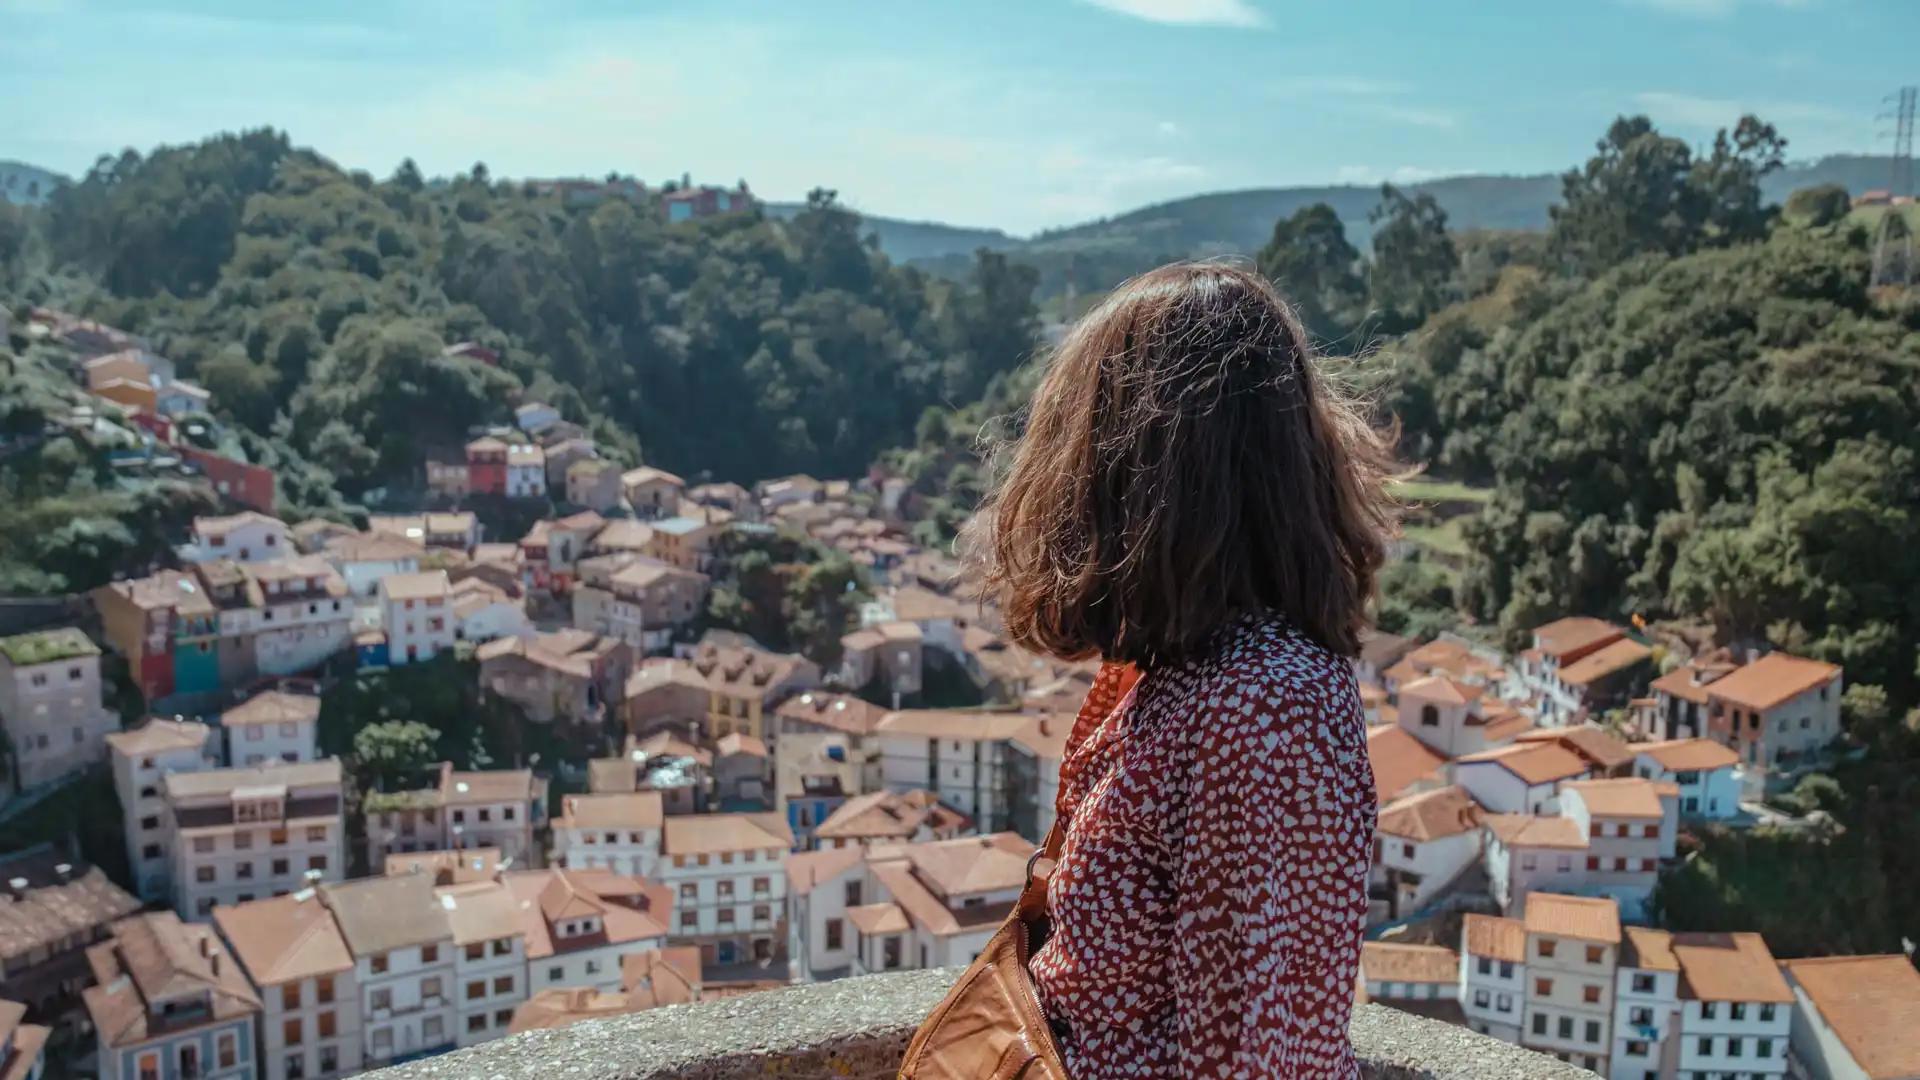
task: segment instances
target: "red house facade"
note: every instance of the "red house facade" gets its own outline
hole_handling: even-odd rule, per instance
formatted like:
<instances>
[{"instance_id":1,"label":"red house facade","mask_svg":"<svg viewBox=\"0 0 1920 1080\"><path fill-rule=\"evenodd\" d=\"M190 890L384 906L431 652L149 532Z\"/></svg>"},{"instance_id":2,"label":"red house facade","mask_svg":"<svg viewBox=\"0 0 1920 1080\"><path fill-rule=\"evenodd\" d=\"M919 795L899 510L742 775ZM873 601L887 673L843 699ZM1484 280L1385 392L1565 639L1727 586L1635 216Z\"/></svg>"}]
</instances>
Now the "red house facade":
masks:
<instances>
[{"instance_id":1,"label":"red house facade","mask_svg":"<svg viewBox=\"0 0 1920 1080\"><path fill-rule=\"evenodd\" d=\"M491 437L485 437L469 443L466 448L468 491L474 494L505 495L507 488L507 468L508 446L504 441Z\"/></svg>"}]
</instances>

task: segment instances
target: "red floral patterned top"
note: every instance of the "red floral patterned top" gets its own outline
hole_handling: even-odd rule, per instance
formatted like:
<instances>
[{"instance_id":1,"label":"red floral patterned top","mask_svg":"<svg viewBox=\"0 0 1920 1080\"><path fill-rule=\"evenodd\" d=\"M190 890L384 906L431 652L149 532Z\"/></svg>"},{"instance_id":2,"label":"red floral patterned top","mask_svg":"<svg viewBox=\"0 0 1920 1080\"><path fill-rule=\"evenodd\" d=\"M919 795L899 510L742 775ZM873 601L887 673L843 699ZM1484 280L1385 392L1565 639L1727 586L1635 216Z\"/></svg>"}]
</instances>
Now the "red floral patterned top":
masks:
<instances>
[{"instance_id":1,"label":"red floral patterned top","mask_svg":"<svg viewBox=\"0 0 1920 1080\"><path fill-rule=\"evenodd\" d=\"M1104 667L1069 738L1057 808L1069 825L1062 854L1048 885L1052 932L1030 966L1072 1075L1090 1080L1136 1077L1357 1078L1347 1030L1355 992L1376 801L1355 680L1349 661L1273 619L1248 619L1224 634L1213 655L1139 676L1118 665Z\"/></svg>"}]
</instances>

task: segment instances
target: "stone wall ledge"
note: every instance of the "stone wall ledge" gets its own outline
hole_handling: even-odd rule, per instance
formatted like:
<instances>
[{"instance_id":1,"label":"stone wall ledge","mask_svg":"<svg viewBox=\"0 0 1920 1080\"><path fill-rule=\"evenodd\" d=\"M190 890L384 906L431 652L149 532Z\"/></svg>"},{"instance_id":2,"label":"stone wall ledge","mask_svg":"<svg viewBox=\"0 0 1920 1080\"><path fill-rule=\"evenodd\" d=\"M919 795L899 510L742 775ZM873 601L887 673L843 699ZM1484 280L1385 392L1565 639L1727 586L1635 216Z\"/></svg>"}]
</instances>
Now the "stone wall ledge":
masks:
<instances>
[{"instance_id":1,"label":"stone wall ledge","mask_svg":"<svg viewBox=\"0 0 1920 1080\"><path fill-rule=\"evenodd\" d=\"M958 974L958 968L866 976L689 1005L665 1007L610 1019L585 1021L560 1029L531 1032L368 1074L384 1080L738 1080L769 1077L830 1077L842 1080L890 1080L909 1037ZM1462 1028L1375 1004L1358 1008L1351 1031L1364 1076L1372 1080L1593 1080L1590 1072Z\"/></svg>"}]
</instances>

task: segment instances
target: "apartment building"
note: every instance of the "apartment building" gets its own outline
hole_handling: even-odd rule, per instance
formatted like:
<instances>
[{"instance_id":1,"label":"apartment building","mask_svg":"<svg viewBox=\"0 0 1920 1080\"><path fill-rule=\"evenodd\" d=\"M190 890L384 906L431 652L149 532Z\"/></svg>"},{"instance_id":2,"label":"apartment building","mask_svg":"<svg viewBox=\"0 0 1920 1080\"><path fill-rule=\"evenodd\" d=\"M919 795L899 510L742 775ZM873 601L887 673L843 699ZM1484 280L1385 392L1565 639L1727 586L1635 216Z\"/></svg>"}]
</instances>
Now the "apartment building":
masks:
<instances>
[{"instance_id":1,"label":"apartment building","mask_svg":"<svg viewBox=\"0 0 1920 1080\"><path fill-rule=\"evenodd\" d=\"M1786 961L1781 966L1795 999L1791 1032L1792 1057L1809 1080L1893 1080L1920 1075L1920 1039L1916 1039L1912 1019L1920 1016L1920 976L1907 956L1885 955L1812 958Z\"/></svg>"},{"instance_id":2,"label":"apartment building","mask_svg":"<svg viewBox=\"0 0 1920 1080\"><path fill-rule=\"evenodd\" d=\"M84 992L84 1003L95 1034L100 1080L146 1080L161 1077L249 1080L259 1077L255 1039L261 1004L251 984L211 927L185 924L172 911L137 915L114 923L111 939L91 946L86 954L96 982Z\"/></svg>"},{"instance_id":3,"label":"apartment building","mask_svg":"<svg viewBox=\"0 0 1920 1080\"><path fill-rule=\"evenodd\" d=\"M1678 1068L1681 1075L1722 1075L1730 1073L1761 1079L1786 1075L1795 998L1763 938L1753 933L1674 933L1671 948L1680 968L1680 1016Z\"/></svg>"},{"instance_id":4,"label":"apartment building","mask_svg":"<svg viewBox=\"0 0 1920 1080\"><path fill-rule=\"evenodd\" d=\"M428 554L423 541L387 533L370 531L366 533L351 533L328 540L320 554L337 569L354 598L370 598L377 595L379 582L388 576L419 573L421 560Z\"/></svg>"},{"instance_id":5,"label":"apartment building","mask_svg":"<svg viewBox=\"0 0 1920 1080\"><path fill-rule=\"evenodd\" d=\"M193 548L197 562L223 558L244 563L282 558L294 551L288 527L282 520L254 511L246 511L235 515L195 517L192 523Z\"/></svg>"},{"instance_id":6,"label":"apartment building","mask_svg":"<svg viewBox=\"0 0 1920 1080\"><path fill-rule=\"evenodd\" d=\"M1612 1047L1613 990L1622 935L1617 906L1611 899L1536 893L1529 898L1523 923L1527 938L1525 1019L1520 1044L1606 1075Z\"/></svg>"},{"instance_id":7,"label":"apartment building","mask_svg":"<svg viewBox=\"0 0 1920 1080\"><path fill-rule=\"evenodd\" d=\"M1365 941L1361 949L1360 974L1368 999L1405 1008L1434 1010L1440 1007L1433 1003L1456 1002L1460 991L1461 956L1453 950L1440 945L1394 943L1382 941Z\"/></svg>"},{"instance_id":8,"label":"apartment building","mask_svg":"<svg viewBox=\"0 0 1920 1080\"><path fill-rule=\"evenodd\" d=\"M446 911L439 902L433 881L424 874L363 879L320 886L320 893L354 959L353 981L359 989L365 1067L376 1068L441 1053L456 1046L454 996L456 951Z\"/></svg>"},{"instance_id":9,"label":"apartment building","mask_svg":"<svg viewBox=\"0 0 1920 1080\"><path fill-rule=\"evenodd\" d=\"M215 905L231 905L295 891L318 881L340 881L345 867L341 764L336 758L321 761L166 774L161 782L171 834L173 907L184 919L207 919Z\"/></svg>"},{"instance_id":10,"label":"apartment building","mask_svg":"<svg viewBox=\"0 0 1920 1080\"><path fill-rule=\"evenodd\" d=\"M527 952L529 994L562 987L620 990L623 957L665 947L675 904L670 890L649 880L601 870L548 869L502 873L500 881L513 895Z\"/></svg>"},{"instance_id":11,"label":"apartment building","mask_svg":"<svg viewBox=\"0 0 1920 1080\"><path fill-rule=\"evenodd\" d=\"M1489 695L1487 686L1467 683L1449 676L1436 674L1414 679L1399 688L1398 721L1404 729L1442 756L1455 758L1509 745L1517 735L1532 727L1532 720L1507 703Z\"/></svg>"},{"instance_id":12,"label":"apartment building","mask_svg":"<svg viewBox=\"0 0 1920 1080\"><path fill-rule=\"evenodd\" d=\"M369 794L364 802L369 863L378 864L391 854L449 849L495 848L511 864L530 867L539 865L541 848L536 839L546 820L548 780L527 770L457 771L443 761L435 786L411 791Z\"/></svg>"},{"instance_id":13,"label":"apartment building","mask_svg":"<svg viewBox=\"0 0 1920 1080\"><path fill-rule=\"evenodd\" d=\"M1008 827L1038 845L1042 842L1055 823L1060 771L1074 719L1073 714L1042 712L1031 717L1025 727L1011 735L1004 747L1008 781Z\"/></svg>"},{"instance_id":14,"label":"apartment building","mask_svg":"<svg viewBox=\"0 0 1920 1080\"><path fill-rule=\"evenodd\" d=\"M667 817L664 822L659 880L672 891L677 914L669 932L675 944L699 946L706 966L769 960L784 939L785 891L784 857L792 850L792 834L778 813L741 813Z\"/></svg>"},{"instance_id":15,"label":"apartment building","mask_svg":"<svg viewBox=\"0 0 1920 1080\"><path fill-rule=\"evenodd\" d=\"M1459 875L1480 862L1481 840L1480 811L1463 787L1451 786L1398 799L1380 809L1369 882L1370 899L1380 906L1374 912L1380 921L1407 918L1424 908L1458 879Z\"/></svg>"},{"instance_id":16,"label":"apartment building","mask_svg":"<svg viewBox=\"0 0 1920 1080\"><path fill-rule=\"evenodd\" d=\"M1482 807L1495 813L1538 814L1550 807L1564 783L1587 777L1592 769L1581 756L1555 742L1517 742L1510 746L1460 757L1454 764L1454 782L1465 788Z\"/></svg>"},{"instance_id":17,"label":"apartment building","mask_svg":"<svg viewBox=\"0 0 1920 1080\"><path fill-rule=\"evenodd\" d=\"M547 481L544 450L537 445L515 443L505 448L504 494L511 498L538 498L547 495Z\"/></svg>"},{"instance_id":18,"label":"apartment building","mask_svg":"<svg viewBox=\"0 0 1920 1080\"><path fill-rule=\"evenodd\" d=\"M1468 1027L1477 1032L1508 1042L1520 1042L1525 1013L1527 933L1524 923L1517 919L1470 913L1463 917L1459 971L1460 1003Z\"/></svg>"},{"instance_id":19,"label":"apartment building","mask_svg":"<svg viewBox=\"0 0 1920 1080\"><path fill-rule=\"evenodd\" d=\"M677 630L691 621L703 609L710 582L706 574L650 559L636 559L613 573L607 582L606 625L604 632L626 641L644 652L657 652L669 648Z\"/></svg>"},{"instance_id":20,"label":"apartment building","mask_svg":"<svg viewBox=\"0 0 1920 1080\"><path fill-rule=\"evenodd\" d=\"M1662 859L1673 856L1677 827L1677 810L1672 796L1661 798L1661 787L1651 780L1631 778L1566 783L1561 799L1562 813L1587 836L1583 893L1611 897L1628 918L1640 918L1646 911Z\"/></svg>"},{"instance_id":21,"label":"apartment building","mask_svg":"<svg viewBox=\"0 0 1920 1080\"><path fill-rule=\"evenodd\" d=\"M1737 815L1744 781L1739 765L1739 755L1730 748L1707 738L1684 738L1666 741L1633 745L1635 775L1659 783L1672 784L1677 790L1679 816L1683 819L1724 819Z\"/></svg>"},{"instance_id":22,"label":"apartment building","mask_svg":"<svg viewBox=\"0 0 1920 1080\"><path fill-rule=\"evenodd\" d=\"M115 787L122 810L124 837L135 890L143 901L167 900L172 894L171 834L161 782L166 774L176 772L197 772L219 767L221 757L212 729L203 724L155 718L149 719L141 728L106 735Z\"/></svg>"},{"instance_id":23,"label":"apartment building","mask_svg":"<svg viewBox=\"0 0 1920 1080\"><path fill-rule=\"evenodd\" d=\"M846 918L852 930L853 975L890 970L964 965L972 961L1004 920L1024 885L1032 845L1015 833L1003 833L899 846L869 852L865 868L872 888L867 903L847 908Z\"/></svg>"},{"instance_id":24,"label":"apartment building","mask_svg":"<svg viewBox=\"0 0 1920 1080\"><path fill-rule=\"evenodd\" d=\"M1033 719L1020 713L948 710L912 710L889 713L877 724L876 735L881 755L882 779L887 790L902 793L915 790L931 790L941 802L974 820L983 831L1000 831L1011 826L1012 797L1007 770L1007 741L1026 730Z\"/></svg>"},{"instance_id":25,"label":"apartment building","mask_svg":"<svg viewBox=\"0 0 1920 1080\"><path fill-rule=\"evenodd\" d=\"M0 791L29 789L58 782L106 758L105 735L119 729L118 719L102 705L99 648L77 628L67 627L0 638L0 728L10 744L10 775L0 775Z\"/></svg>"},{"instance_id":26,"label":"apartment building","mask_svg":"<svg viewBox=\"0 0 1920 1080\"><path fill-rule=\"evenodd\" d=\"M1708 706L1707 735L1738 753L1743 764L1756 773L1798 766L1830 744L1841 733L1839 708L1843 682L1841 668L1831 664L1774 651L1706 685Z\"/></svg>"},{"instance_id":27,"label":"apartment building","mask_svg":"<svg viewBox=\"0 0 1920 1080\"><path fill-rule=\"evenodd\" d=\"M863 627L841 637L842 658L838 676L841 685L864 689L875 682L897 704L904 698L919 694L923 686L924 636L917 623L896 620Z\"/></svg>"},{"instance_id":28,"label":"apartment building","mask_svg":"<svg viewBox=\"0 0 1920 1080\"><path fill-rule=\"evenodd\" d=\"M692 517L674 516L652 522L652 546L647 554L682 569L704 573L710 568L712 544L727 526Z\"/></svg>"},{"instance_id":29,"label":"apartment building","mask_svg":"<svg viewBox=\"0 0 1920 1080\"><path fill-rule=\"evenodd\" d=\"M38 1015L57 1016L79 1003L81 991L93 981L86 949L109 936L113 923L140 910L141 903L113 882L98 868L70 861L70 856L46 842L20 851L0 855L0 881L6 889L0 901L0 984L10 1000L23 1002Z\"/></svg>"},{"instance_id":30,"label":"apartment building","mask_svg":"<svg viewBox=\"0 0 1920 1080\"><path fill-rule=\"evenodd\" d=\"M1610 1080L1657 1080L1678 1075L1680 1015L1680 966L1672 950L1672 934L1658 929L1626 926L1615 981L1614 1034Z\"/></svg>"},{"instance_id":31,"label":"apartment building","mask_svg":"<svg viewBox=\"0 0 1920 1080\"><path fill-rule=\"evenodd\" d=\"M481 664L480 677L484 688L521 706L533 722L599 729L605 722L608 708L621 702L634 659L634 648L624 641L582 630L567 629L525 638L502 638L482 644L475 653Z\"/></svg>"},{"instance_id":32,"label":"apartment building","mask_svg":"<svg viewBox=\"0 0 1920 1080\"><path fill-rule=\"evenodd\" d=\"M493 879L443 886L436 890L451 932L455 950L456 1043L463 1048L506 1035L511 1027L514 1011L529 997L529 960L517 900L507 887Z\"/></svg>"},{"instance_id":33,"label":"apartment building","mask_svg":"<svg viewBox=\"0 0 1920 1080\"><path fill-rule=\"evenodd\" d=\"M1537 892L1566 893L1581 891L1588 881L1586 862L1588 839L1578 822L1563 815L1487 814L1481 819L1486 828L1484 859L1491 894L1504 910L1517 915L1524 911L1529 896Z\"/></svg>"},{"instance_id":34,"label":"apartment building","mask_svg":"<svg viewBox=\"0 0 1920 1080\"><path fill-rule=\"evenodd\" d=\"M618 466L612 462L598 459L587 458L572 462L566 466L564 477L564 491L567 502L595 511L608 511L618 506L621 500L621 476Z\"/></svg>"},{"instance_id":35,"label":"apartment building","mask_svg":"<svg viewBox=\"0 0 1920 1080\"><path fill-rule=\"evenodd\" d=\"M636 518L652 520L675 515L685 488L685 481L680 477L660 469L644 466L625 472L620 478L622 493Z\"/></svg>"},{"instance_id":36,"label":"apartment building","mask_svg":"<svg viewBox=\"0 0 1920 1080\"><path fill-rule=\"evenodd\" d=\"M7 1080L41 1080L45 1073L45 1049L52 1030L42 1025L23 1023L27 1007L20 1002L0 1000L0 1078Z\"/></svg>"},{"instance_id":37,"label":"apartment building","mask_svg":"<svg viewBox=\"0 0 1920 1080\"><path fill-rule=\"evenodd\" d=\"M1635 727L1644 738L1658 741L1696 738L1707 735L1707 715L1710 704L1706 688L1709 683L1736 669L1738 665L1728 660L1689 660L1649 683L1649 698L1634 710Z\"/></svg>"},{"instance_id":38,"label":"apartment building","mask_svg":"<svg viewBox=\"0 0 1920 1080\"><path fill-rule=\"evenodd\" d=\"M452 648L455 640L455 628L450 605L450 584L445 570L434 570L420 573L387 575L379 580L378 589L383 627L387 637L389 663L396 666L429 659Z\"/></svg>"},{"instance_id":39,"label":"apartment building","mask_svg":"<svg viewBox=\"0 0 1920 1080\"><path fill-rule=\"evenodd\" d=\"M525 600L479 577L465 577L453 581L449 591L449 607L453 616L455 641L483 642L505 637L522 637L533 633L533 624L525 614Z\"/></svg>"},{"instance_id":40,"label":"apartment building","mask_svg":"<svg viewBox=\"0 0 1920 1080\"><path fill-rule=\"evenodd\" d=\"M852 973L855 941L847 917L848 910L862 906L870 895L865 868L867 848L852 846L797 853L786 858L787 895L788 957L791 976L797 982L825 981Z\"/></svg>"},{"instance_id":41,"label":"apartment building","mask_svg":"<svg viewBox=\"0 0 1920 1080\"><path fill-rule=\"evenodd\" d=\"M205 603L193 574L164 569L148 577L110 583L93 590L90 597L101 620L103 642L127 660L129 673L148 702L173 694L175 688L174 621L176 607L186 598Z\"/></svg>"},{"instance_id":42,"label":"apartment building","mask_svg":"<svg viewBox=\"0 0 1920 1080\"><path fill-rule=\"evenodd\" d=\"M1593 618L1577 616L1561 619L1534 629L1532 646L1519 655L1513 672L1521 689L1537 702L1542 724L1576 723L1605 708L1627 703L1640 683L1652 650L1629 636L1624 628Z\"/></svg>"},{"instance_id":43,"label":"apartment building","mask_svg":"<svg viewBox=\"0 0 1920 1080\"><path fill-rule=\"evenodd\" d=\"M817 665L796 654L781 654L747 646L734 645L724 646L709 642L691 648L686 660L696 674L705 681L709 695L705 737L714 742L737 731L763 740L769 736L768 718L777 704L789 695L818 687L822 677Z\"/></svg>"},{"instance_id":44,"label":"apartment building","mask_svg":"<svg viewBox=\"0 0 1920 1080\"><path fill-rule=\"evenodd\" d=\"M870 848L876 845L908 844L953 839L973 829L973 822L967 816L941 804L932 792L920 790L904 792L881 791L851 798L817 826L815 833L820 848Z\"/></svg>"},{"instance_id":45,"label":"apartment building","mask_svg":"<svg viewBox=\"0 0 1920 1080\"><path fill-rule=\"evenodd\" d=\"M605 869L621 875L652 878L658 877L665 814L663 797L659 791L635 791L628 793L569 795L562 798L562 814L553 821L553 851L556 864L567 869Z\"/></svg>"},{"instance_id":46,"label":"apartment building","mask_svg":"<svg viewBox=\"0 0 1920 1080\"><path fill-rule=\"evenodd\" d=\"M479 544L481 531L476 514L470 511L432 512L416 515L369 515L367 532L388 534L419 543L431 548L446 548L462 552L474 551Z\"/></svg>"},{"instance_id":47,"label":"apartment building","mask_svg":"<svg viewBox=\"0 0 1920 1080\"><path fill-rule=\"evenodd\" d=\"M258 1032L263 1080L317 1080L358 1074L363 1064L362 1010L353 957L333 915L314 889L303 889L293 894L215 908L212 922L244 970L262 1002Z\"/></svg>"},{"instance_id":48,"label":"apartment building","mask_svg":"<svg viewBox=\"0 0 1920 1080\"><path fill-rule=\"evenodd\" d=\"M313 761L319 759L318 738L319 696L276 690L267 690L221 713L219 723L225 735L227 760L237 766L253 766L275 761L293 763Z\"/></svg>"},{"instance_id":49,"label":"apartment building","mask_svg":"<svg viewBox=\"0 0 1920 1080\"><path fill-rule=\"evenodd\" d=\"M247 607L244 619L237 614L230 620L245 633L250 633L256 672L262 676L290 675L310 671L350 647L352 636L352 606L345 581L331 565L316 556L299 555L247 564L242 569L247 581Z\"/></svg>"}]
</instances>

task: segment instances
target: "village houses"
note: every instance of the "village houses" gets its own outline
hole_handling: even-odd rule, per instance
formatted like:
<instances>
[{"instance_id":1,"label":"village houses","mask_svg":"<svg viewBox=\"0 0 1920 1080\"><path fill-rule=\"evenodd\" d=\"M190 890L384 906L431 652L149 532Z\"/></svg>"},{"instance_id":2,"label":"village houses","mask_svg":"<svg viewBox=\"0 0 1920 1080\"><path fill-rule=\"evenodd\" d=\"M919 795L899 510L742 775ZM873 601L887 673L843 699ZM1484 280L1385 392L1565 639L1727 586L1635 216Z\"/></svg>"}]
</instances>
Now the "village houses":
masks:
<instances>
[{"instance_id":1,"label":"village houses","mask_svg":"<svg viewBox=\"0 0 1920 1080\"><path fill-rule=\"evenodd\" d=\"M118 729L118 718L103 706L99 648L77 628L62 628L0 638L0 730L8 741L7 774L0 774L0 794L58 782L105 758L107 734Z\"/></svg>"},{"instance_id":2,"label":"village houses","mask_svg":"<svg viewBox=\"0 0 1920 1080\"><path fill-rule=\"evenodd\" d=\"M114 784L122 812L122 825L134 887L143 901L168 901L172 894L172 835L161 779L169 773L202 771L218 767L222 757L212 729L203 724L154 717L139 728L107 735Z\"/></svg>"},{"instance_id":3,"label":"village houses","mask_svg":"<svg viewBox=\"0 0 1920 1080\"><path fill-rule=\"evenodd\" d=\"M165 774L162 781L172 857L173 908L185 919L206 920L216 904L234 904L296 890L317 881L339 881L345 873L345 822L343 814L341 765L337 758L294 764L274 762L258 766Z\"/></svg>"}]
</instances>

